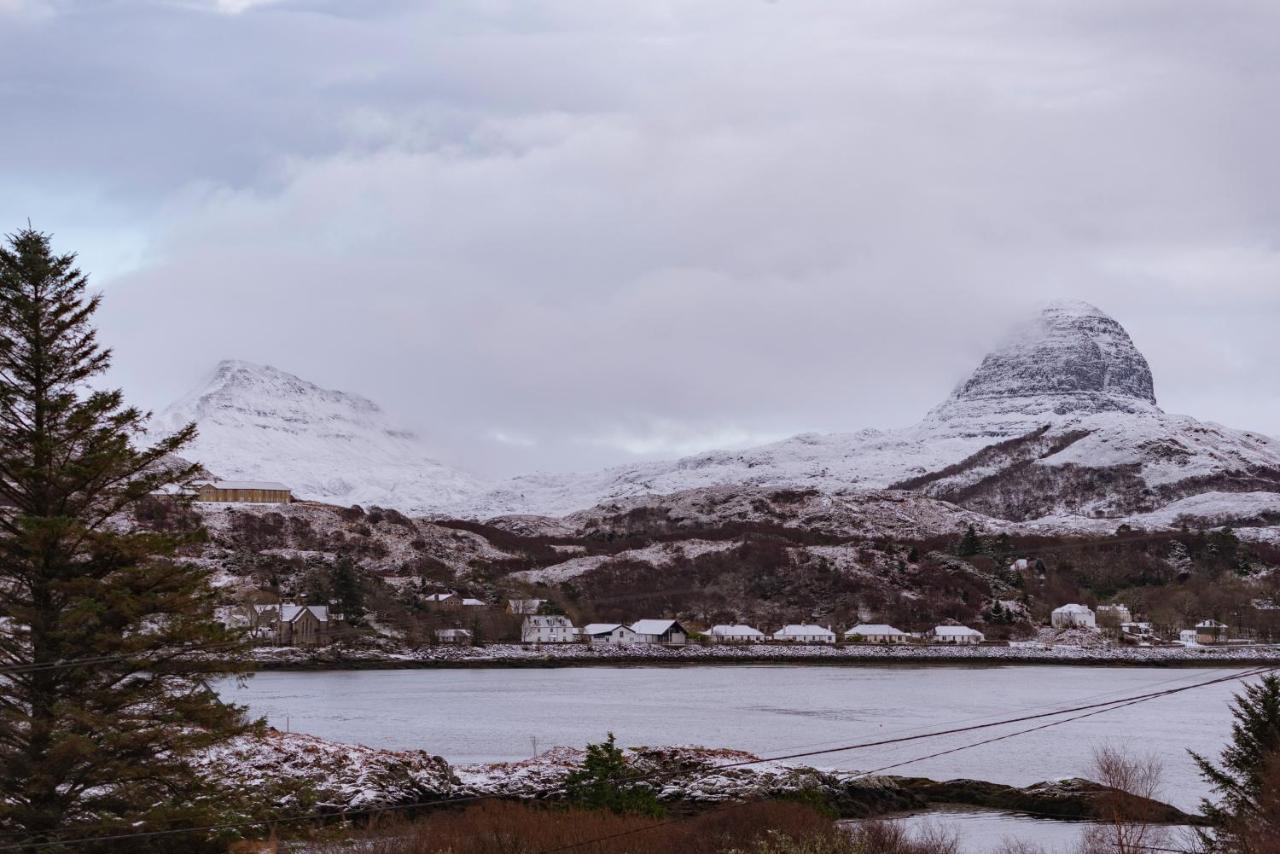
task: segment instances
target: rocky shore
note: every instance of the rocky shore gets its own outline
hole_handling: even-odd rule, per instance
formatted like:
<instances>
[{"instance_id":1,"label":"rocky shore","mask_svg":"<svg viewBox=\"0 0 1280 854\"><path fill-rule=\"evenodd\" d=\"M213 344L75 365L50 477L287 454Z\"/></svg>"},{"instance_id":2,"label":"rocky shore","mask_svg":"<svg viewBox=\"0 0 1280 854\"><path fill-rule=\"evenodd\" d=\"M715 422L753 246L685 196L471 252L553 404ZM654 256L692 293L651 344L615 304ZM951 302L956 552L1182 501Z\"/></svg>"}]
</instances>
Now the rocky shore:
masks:
<instances>
[{"instance_id":1,"label":"rocky shore","mask_svg":"<svg viewBox=\"0 0 1280 854\"><path fill-rule=\"evenodd\" d=\"M818 664L940 664L1154 666L1186 667L1280 665L1280 646L1218 647L1141 647L1021 646L985 645L961 647L920 646L820 645L691 646L672 648L649 645L616 646L497 644L471 647L438 645L413 649L335 646L310 650L291 647L257 647L253 656L261 669L351 669L510 666L519 667L597 665L813 663Z\"/></svg>"},{"instance_id":2,"label":"rocky shore","mask_svg":"<svg viewBox=\"0 0 1280 854\"><path fill-rule=\"evenodd\" d=\"M443 758L421 751L390 751L326 741L315 737L269 730L264 736L245 737L203 756L199 771L217 775L236 786L274 800L286 811L308 810L330 815L384 808L413 808L428 804L462 804L490 798L551 802L561 797L566 776L582 764L583 750L560 747L520 762L451 767ZM646 748L627 748L625 759L656 792L660 801L676 809L695 810L730 801L801 797L826 803L844 818L866 818L949 805L1009 811L1070 820L1094 819L1111 790L1086 780L1068 779L1020 787L970 780L937 781L915 777L865 775L853 770L833 770L768 762L743 751L694 747ZM1173 824L1193 824L1199 819L1166 804L1152 803L1147 813L1154 821Z\"/></svg>"}]
</instances>

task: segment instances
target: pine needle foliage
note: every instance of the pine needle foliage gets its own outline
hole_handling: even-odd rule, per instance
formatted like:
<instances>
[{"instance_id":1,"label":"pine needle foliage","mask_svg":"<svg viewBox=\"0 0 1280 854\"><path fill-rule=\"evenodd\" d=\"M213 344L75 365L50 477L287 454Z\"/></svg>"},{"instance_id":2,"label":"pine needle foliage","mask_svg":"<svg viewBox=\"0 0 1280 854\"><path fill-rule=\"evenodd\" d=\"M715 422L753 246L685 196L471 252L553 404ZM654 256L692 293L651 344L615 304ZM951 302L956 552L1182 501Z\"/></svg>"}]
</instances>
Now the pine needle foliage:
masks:
<instances>
[{"instance_id":1,"label":"pine needle foliage","mask_svg":"<svg viewBox=\"0 0 1280 854\"><path fill-rule=\"evenodd\" d=\"M1202 777L1210 784L1218 800L1202 802L1202 812L1212 828L1201 836L1210 851L1237 854L1270 854L1277 850L1280 837L1280 739L1280 677L1273 673L1245 686L1243 693L1236 696L1233 711L1232 739L1221 755L1221 765L1216 765L1202 756L1192 753Z\"/></svg>"},{"instance_id":2,"label":"pine needle foliage","mask_svg":"<svg viewBox=\"0 0 1280 854\"><path fill-rule=\"evenodd\" d=\"M237 668L209 664L237 658L243 641L213 620L214 594L206 571L172 558L182 541L169 534L134 529L127 521L138 504L152 494L190 482L196 468L170 461L196 434L192 424L149 446L144 443L145 414L125 404L121 392L92 385L109 366L110 352L99 345L91 320L100 303L70 254L54 254L49 236L28 228L6 237L0 256L0 842L23 845L212 824L225 817L228 802L215 784L189 771L191 754L250 730L241 709L221 703L208 682ZM162 837L149 849L149 842L76 845L77 850L162 850L175 840ZM181 838L183 850L198 851L214 842L195 835Z\"/></svg>"},{"instance_id":3,"label":"pine needle foliage","mask_svg":"<svg viewBox=\"0 0 1280 854\"><path fill-rule=\"evenodd\" d=\"M638 772L627 763L621 749L616 746L614 734L609 733L605 742L588 744L582 767L569 774L565 783L566 799L573 805L590 809L606 809L621 815L661 816L664 812L654 792L643 780Z\"/></svg>"}]
</instances>

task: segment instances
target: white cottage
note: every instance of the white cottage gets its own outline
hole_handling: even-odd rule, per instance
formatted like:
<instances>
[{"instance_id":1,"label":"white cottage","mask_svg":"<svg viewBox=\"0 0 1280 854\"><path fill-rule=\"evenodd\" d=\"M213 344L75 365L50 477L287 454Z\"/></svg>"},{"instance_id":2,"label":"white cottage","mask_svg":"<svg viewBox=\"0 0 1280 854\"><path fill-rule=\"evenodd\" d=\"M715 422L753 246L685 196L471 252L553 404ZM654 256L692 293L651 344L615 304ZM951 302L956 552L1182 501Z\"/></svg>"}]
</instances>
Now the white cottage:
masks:
<instances>
[{"instance_id":1,"label":"white cottage","mask_svg":"<svg viewBox=\"0 0 1280 854\"><path fill-rule=\"evenodd\" d=\"M941 626L936 626L927 633L930 641L934 643L954 645L975 645L984 641L985 637L981 632L964 626Z\"/></svg>"},{"instance_id":2,"label":"white cottage","mask_svg":"<svg viewBox=\"0 0 1280 854\"><path fill-rule=\"evenodd\" d=\"M836 635L830 628L808 624L791 624L784 627L773 634L773 639L777 641L795 643L818 644L834 644L836 640Z\"/></svg>"},{"instance_id":3,"label":"white cottage","mask_svg":"<svg viewBox=\"0 0 1280 854\"><path fill-rule=\"evenodd\" d=\"M621 624L605 623L587 624L581 631L581 636L591 644L604 644L625 645L637 642L636 634L627 626Z\"/></svg>"},{"instance_id":4,"label":"white cottage","mask_svg":"<svg viewBox=\"0 0 1280 854\"><path fill-rule=\"evenodd\" d=\"M525 616L522 627L522 643L566 643L575 641L579 639L579 633L566 616Z\"/></svg>"},{"instance_id":5,"label":"white cottage","mask_svg":"<svg viewBox=\"0 0 1280 854\"><path fill-rule=\"evenodd\" d=\"M472 641L472 634L470 630L459 628L438 629L435 634L438 642L442 644L461 645L469 645Z\"/></svg>"},{"instance_id":6,"label":"white cottage","mask_svg":"<svg viewBox=\"0 0 1280 854\"><path fill-rule=\"evenodd\" d=\"M676 620L656 619L638 620L629 627L636 636L636 642L671 645L682 645L687 642L688 633Z\"/></svg>"},{"instance_id":7,"label":"white cottage","mask_svg":"<svg viewBox=\"0 0 1280 854\"><path fill-rule=\"evenodd\" d=\"M845 642L864 643L887 643L894 644L907 642L909 636L897 628L884 624L859 624L847 630L844 634Z\"/></svg>"},{"instance_id":8,"label":"white cottage","mask_svg":"<svg viewBox=\"0 0 1280 854\"><path fill-rule=\"evenodd\" d=\"M767 639L764 633L750 626L744 625L717 625L712 627L708 635L711 642L724 644L761 643Z\"/></svg>"},{"instance_id":9,"label":"white cottage","mask_svg":"<svg viewBox=\"0 0 1280 854\"><path fill-rule=\"evenodd\" d=\"M1051 627L1058 629L1081 628L1095 629L1097 627L1095 614L1093 610L1082 604L1067 604L1053 610L1051 616Z\"/></svg>"}]
</instances>

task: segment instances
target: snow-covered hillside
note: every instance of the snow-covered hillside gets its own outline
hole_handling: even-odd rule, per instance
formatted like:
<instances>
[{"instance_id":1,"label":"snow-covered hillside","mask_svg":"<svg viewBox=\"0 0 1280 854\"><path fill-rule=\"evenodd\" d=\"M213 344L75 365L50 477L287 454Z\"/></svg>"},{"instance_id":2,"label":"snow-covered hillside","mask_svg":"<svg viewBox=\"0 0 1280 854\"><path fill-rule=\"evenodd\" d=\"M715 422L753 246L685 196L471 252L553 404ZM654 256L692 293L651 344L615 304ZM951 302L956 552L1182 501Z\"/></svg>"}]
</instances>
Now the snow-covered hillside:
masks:
<instances>
[{"instance_id":1,"label":"snow-covered hillside","mask_svg":"<svg viewBox=\"0 0 1280 854\"><path fill-rule=\"evenodd\" d=\"M1256 508L1245 493L1280 492L1280 442L1266 436L1164 412L1157 406L1151 369L1121 325L1096 307L1077 301L1053 304L1018 329L918 425L902 430L800 436L747 450L709 452L671 461L645 463L580 474L532 474L488 487L429 458L413 435L392 428L374 403L353 395L325 390L275 369L235 362L220 364L211 382L164 414L166 426L195 419L202 431L193 455L220 476L288 481L299 495L345 503L373 503L405 510L484 518L514 514L565 515L605 503L728 485L814 489L826 493L893 488L918 491L993 517L1025 521L1043 517L1119 518L1156 511L1173 502L1207 492L1217 493L1216 506L1229 516L1233 495L1239 495L1242 516Z\"/></svg>"},{"instance_id":2,"label":"snow-covered hillside","mask_svg":"<svg viewBox=\"0 0 1280 854\"><path fill-rule=\"evenodd\" d=\"M1280 491L1280 442L1266 436L1163 412L1157 407L1150 367L1120 324L1095 307L1079 301L1054 303L1015 331L1006 343L987 356L967 381L915 426L902 430L802 436L744 451L706 453L670 462L640 464L580 475L536 475L519 477L459 508L474 514L534 512L562 514L606 501L727 484L810 487L831 492L851 487L877 489L895 486L916 489L998 516L1024 519L1042 515L1120 516L1154 510L1168 502L1211 489L1223 492Z\"/></svg>"},{"instance_id":3,"label":"snow-covered hillside","mask_svg":"<svg viewBox=\"0 0 1280 854\"><path fill-rule=\"evenodd\" d=\"M417 436L392 424L375 403L357 395L322 388L276 368L228 359L218 364L208 380L157 416L152 429L157 433L169 432L190 421L198 424L199 436L183 455L199 462L219 478L241 480L273 480L287 483L298 496L344 504L377 504L415 513L466 500L481 488L476 480L431 458Z\"/></svg>"}]
</instances>

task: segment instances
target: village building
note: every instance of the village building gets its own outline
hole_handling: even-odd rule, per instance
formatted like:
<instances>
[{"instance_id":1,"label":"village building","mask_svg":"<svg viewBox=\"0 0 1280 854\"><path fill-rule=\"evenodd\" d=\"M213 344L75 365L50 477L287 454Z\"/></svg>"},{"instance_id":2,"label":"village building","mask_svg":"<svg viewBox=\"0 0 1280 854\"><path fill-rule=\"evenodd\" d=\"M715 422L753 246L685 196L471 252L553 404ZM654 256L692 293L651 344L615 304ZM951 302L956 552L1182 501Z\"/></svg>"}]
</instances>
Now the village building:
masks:
<instances>
[{"instance_id":1,"label":"village building","mask_svg":"<svg viewBox=\"0 0 1280 854\"><path fill-rule=\"evenodd\" d=\"M830 628L808 624L790 624L775 632L772 637L776 641L795 643L820 644L834 644L836 640L836 635Z\"/></svg>"},{"instance_id":2,"label":"village building","mask_svg":"<svg viewBox=\"0 0 1280 854\"><path fill-rule=\"evenodd\" d=\"M892 626L884 624L859 624L847 630L844 634L845 641L857 643L886 643L891 644L906 643L909 637L906 633Z\"/></svg>"},{"instance_id":3,"label":"village building","mask_svg":"<svg viewBox=\"0 0 1280 854\"><path fill-rule=\"evenodd\" d=\"M929 640L933 643L953 645L975 645L983 642L986 638L981 632L964 626L945 626L936 626L927 633Z\"/></svg>"},{"instance_id":4,"label":"village building","mask_svg":"<svg viewBox=\"0 0 1280 854\"><path fill-rule=\"evenodd\" d=\"M462 598L460 602L461 606L466 607L484 607L488 604L481 600L473 598Z\"/></svg>"},{"instance_id":5,"label":"village building","mask_svg":"<svg viewBox=\"0 0 1280 854\"><path fill-rule=\"evenodd\" d=\"M325 645L331 640L331 625L333 619L328 606L314 605L280 604L275 626L275 640L278 645L288 646L311 647Z\"/></svg>"},{"instance_id":6,"label":"village building","mask_svg":"<svg viewBox=\"0 0 1280 854\"><path fill-rule=\"evenodd\" d=\"M1126 605L1119 604L1099 605L1096 609L1096 617L1098 625L1114 627L1133 621L1132 613Z\"/></svg>"},{"instance_id":7,"label":"village building","mask_svg":"<svg viewBox=\"0 0 1280 854\"><path fill-rule=\"evenodd\" d=\"M447 629L438 629L435 633L437 642L441 644L458 645L470 645L472 641L472 634L470 630L459 628L449 628Z\"/></svg>"},{"instance_id":8,"label":"village building","mask_svg":"<svg viewBox=\"0 0 1280 854\"><path fill-rule=\"evenodd\" d=\"M244 624L247 628L250 636L256 639L269 638L274 640L276 633L276 628L279 618L280 605L272 603L268 604L259 603L245 606L243 611L244 617Z\"/></svg>"},{"instance_id":9,"label":"village building","mask_svg":"<svg viewBox=\"0 0 1280 854\"><path fill-rule=\"evenodd\" d=\"M1051 614L1051 626L1056 629L1084 628L1093 629L1097 628L1096 618L1093 610L1082 604L1067 604L1053 610Z\"/></svg>"},{"instance_id":10,"label":"village building","mask_svg":"<svg viewBox=\"0 0 1280 854\"><path fill-rule=\"evenodd\" d=\"M1120 631L1122 636L1127 636L1133 639L1150 640L1153 638L1153 628L1151 622L1141 621L1128 621L1120 624Z\"/></svg>"},{"instance_id":11,"label":"village building","mask_svg":"<svg viewBox=\"0 0 1280 854\"><path fill-rule=\"evenodd\" d=\"M286 485L276 482L232 481L217 481L198 484L196 488L195 497L197 501L221 503L264 503L268 504L289 503L293 501L290 489Z\"/></svg>"},{"instance_id":12,"label":"village building","mask_svg":"<svg viewBox=\"0 0 1280 854\"><path fill-rule=\"evenodd\" d=\"M764 633L753 627L745 625L732 625L723 624L713 626L707 636L712 643L729 644L739 644L762 643L767 639Z\"/></svg>"},{"instance_id":13,"label":"village building","mask_svg":"<svg viewBox=\"0 0 1280 854\"><path fill-rule=\"evenodd\" d=\"M607 644L622 645L636 643L637 639L636 633L629 627L621 624L607 623L596 623L587 625L581 629L581 636L591 644Z\"/></svg>"},{"instance_id":14,"label":"village building","mask_svg":"<svg viewBox=\"0 0 1280 854\"><path fill-rule=\"evenodd\" d=\"M565 643L577 641L579 637L578 629L573 626L568 618L563 616L535 616L525 616L522 627L521 641L525 643Z\"/></svg>"},{"instance_id":15,"label":"village building","mask_svg":"<svg viewBox=\"0 0 1280 854\"><path fill-rule=\"evenodd\" d=\"M1194 646L1198 645L1196 639L1196 629L1183 629L1179 631L1179 643L1185 646Z\"/></svg>"},{"instance_id":16,"label":"village building","mask_svg":"<svg viewBox=\"0 0 1280 854\"><path fill-rule=\"evenodd\" d=\"M425 602L433 604L457 604L456 599L456 594L449 592L431 594L423 598Z\"/></svg>"},{"instance_id":17,"label":"village building","mask_svg":"<svg viewBox=\"0 0 1280 854\"><path fill-rule=\"evenodd\" d=\"M666 619L643 619L632 624L629 629L636 634L636 642L641 643L672 645L682 645L688 642L688 633L677 621Z\"/></svg>"},{"instance_id":18,"label":"village building","mask_svg":"<svg viewBox=\"0 0 1280 854\"><path fill-rule=\"evenodd\" d=\"M512 599L507 601L507 610L509 614L524 616L538 614L545 600L536 598L528 599Z\"/></svg>"},{"instance_id":19,"label":"village building","mask_svg":"<svg viewBox=\"0 0 1280 854\"><path fill-rule=\"evenodd\" d=\"M1215 620L1209 619L1196 624L1195 628L1197 645L1212 645L1226 642L1228 638L1228 626Z\"/></svg>"}]
</instances>

